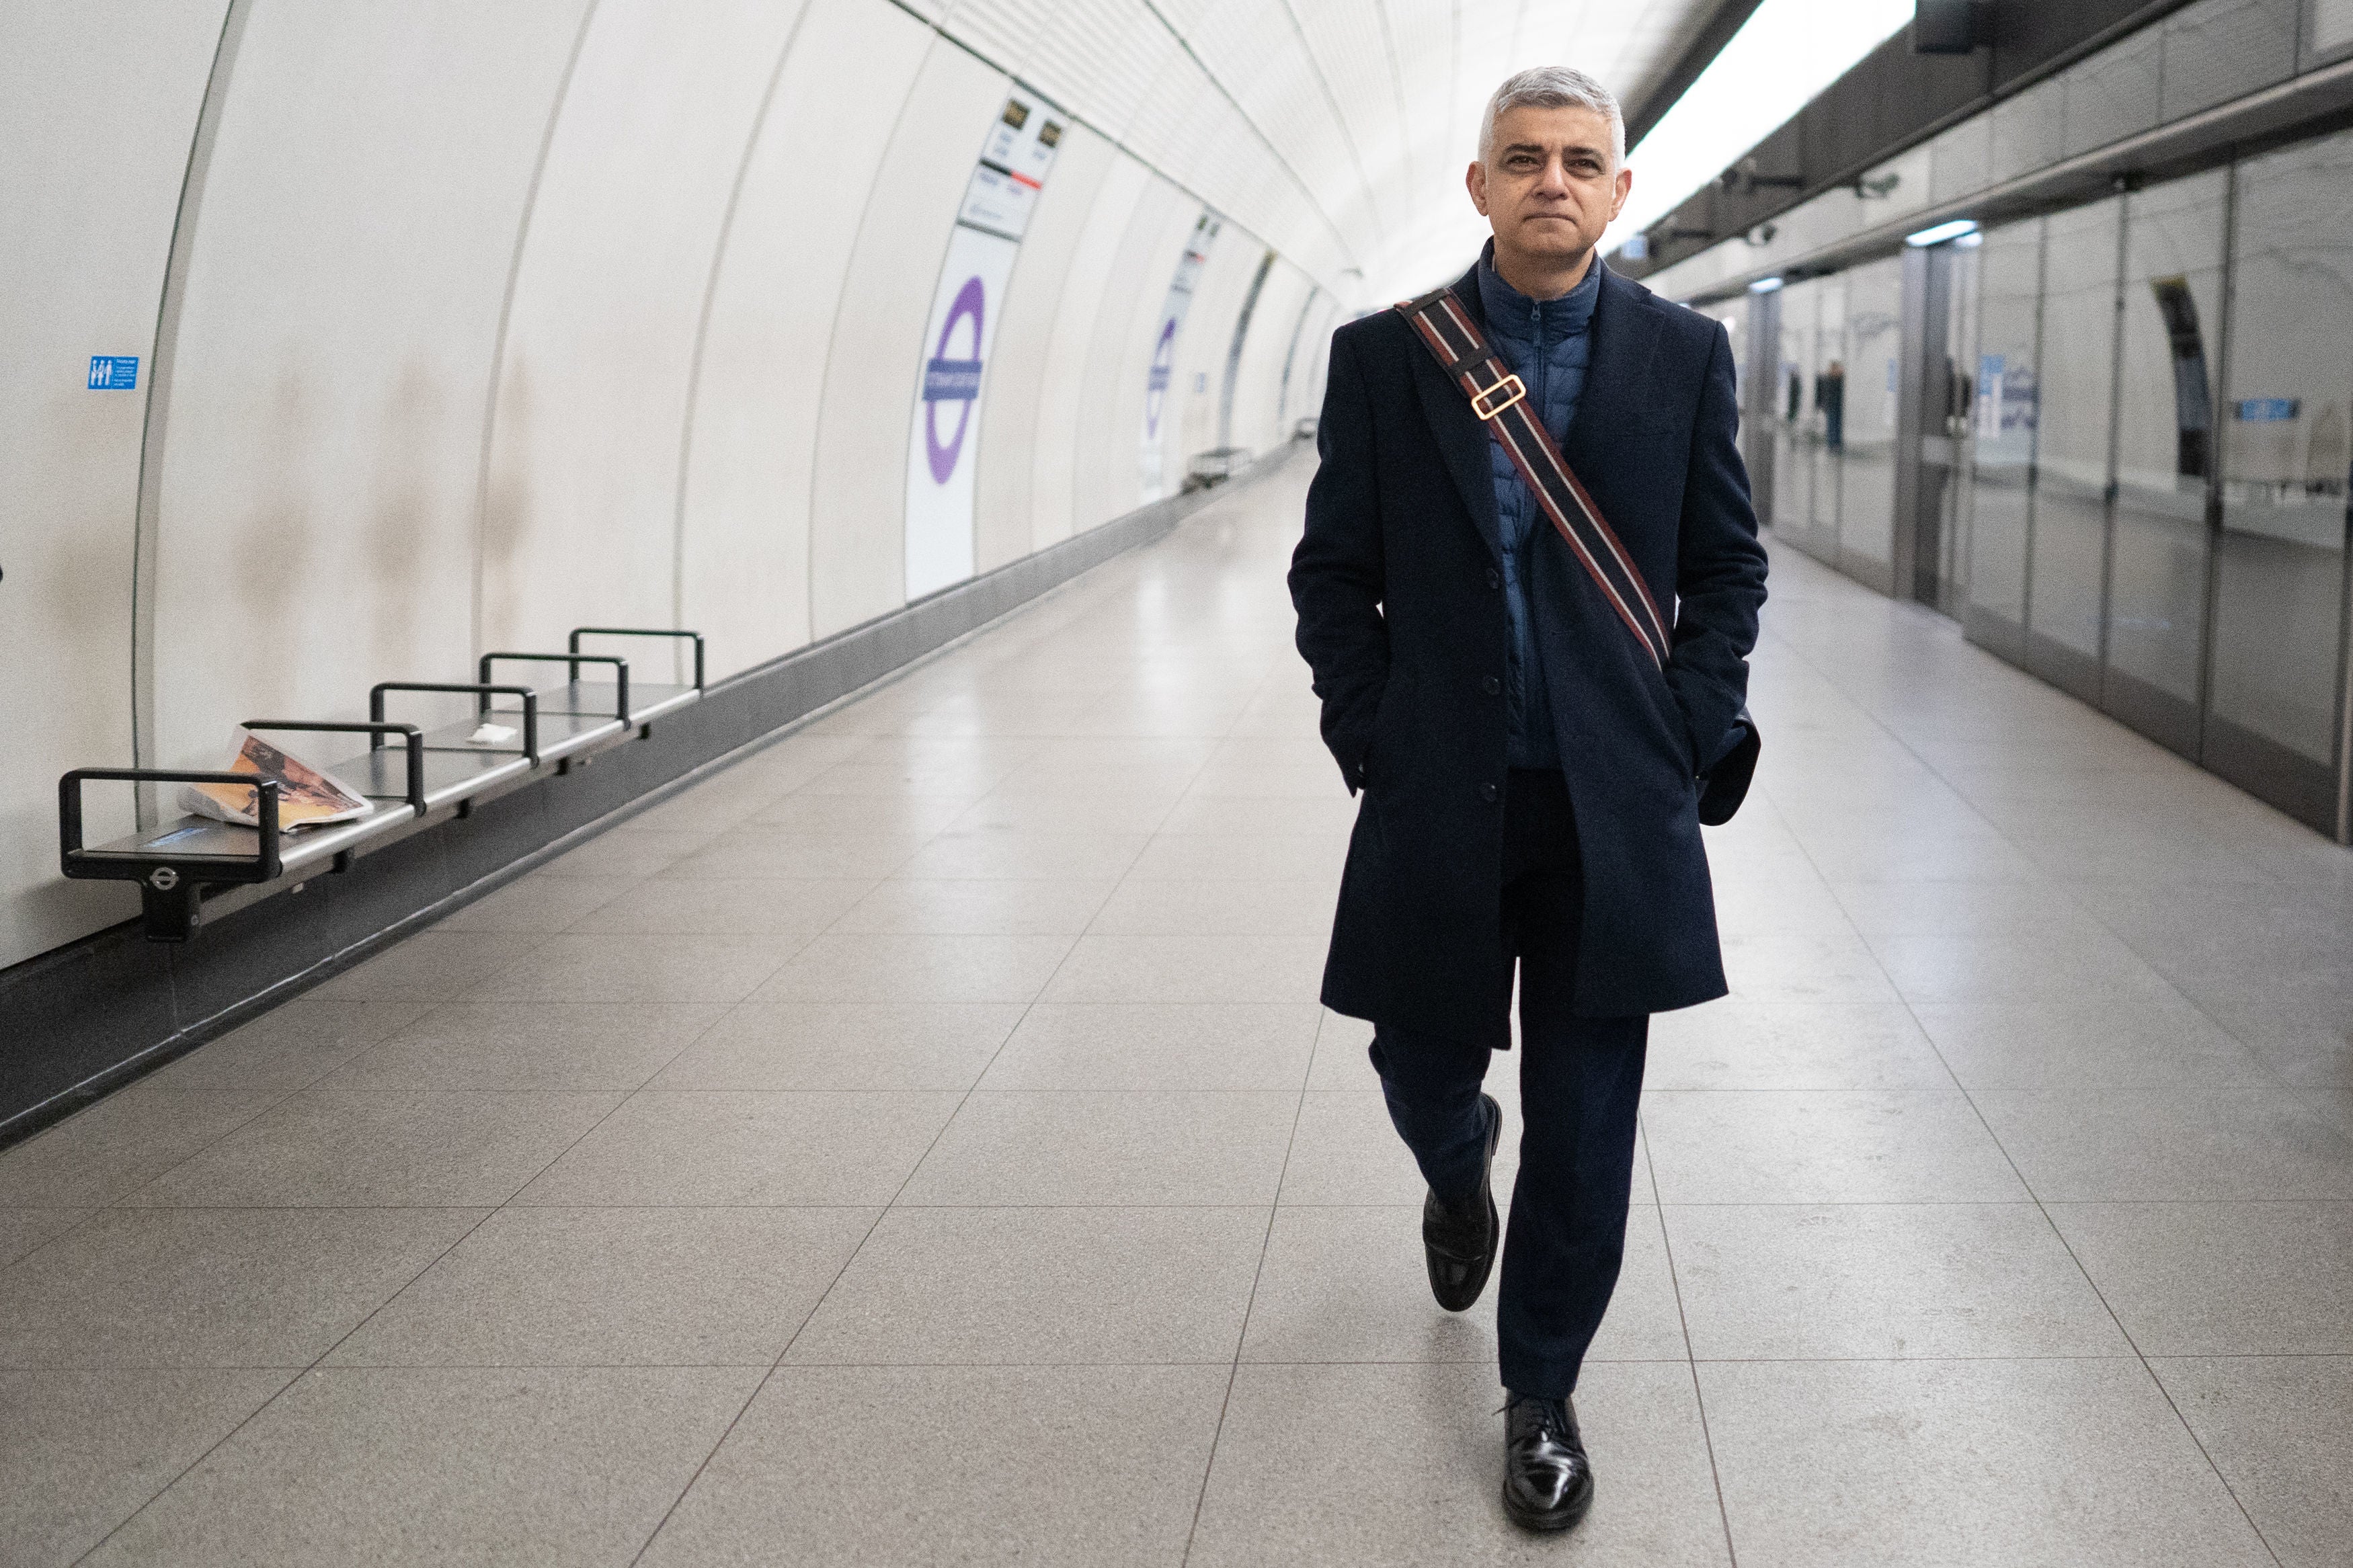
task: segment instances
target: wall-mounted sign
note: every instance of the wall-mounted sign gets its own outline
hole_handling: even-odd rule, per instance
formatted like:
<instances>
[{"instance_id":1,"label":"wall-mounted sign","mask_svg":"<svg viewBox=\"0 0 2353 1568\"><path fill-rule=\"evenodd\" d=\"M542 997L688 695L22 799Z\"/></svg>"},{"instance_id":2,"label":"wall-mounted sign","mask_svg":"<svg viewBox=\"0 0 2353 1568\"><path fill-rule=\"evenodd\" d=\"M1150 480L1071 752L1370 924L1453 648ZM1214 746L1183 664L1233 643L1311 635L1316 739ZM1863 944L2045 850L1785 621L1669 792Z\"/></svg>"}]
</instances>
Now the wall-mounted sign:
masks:
<instances>
[{"instance_id":1,"label":"wall-mounted sign","mask_svg":"<svg viewBox=\"0 0 2353 1568\"><path fill-rule=\"evenodd\" d=\"M2024 462L2031 456L2033 439L2039 422L2039 380L2031 365L2010 363L2005 354L1986 354L1979 357L1976 413L1976 436L1982 447L2008 442L2006 449L1986 451L1987 460Z\"/></svg>"},{"instance_id":2,"label":"wall-mounted sign","mask_svg":"<svg viewBox=\"0 0 2353 1568\"><path fill-rule=\"evenodd\" d=\"M931 309L909 444L905 518L905 591L910 600L971 577L976 568L974 507L980 410L986 362L1020 242L1066 128L1065 117L1026 90L1016 89L992 124L959 209Z\"/></svg>"},{"instance_id":3,"label":"wall-mounted sign","mask_svg":"<svg viewBox=\"0 0 2353 1568\"><path fill-rule=\"evenodd\" d=\"M90 360L88 387L93 390L134 390L137 384L139 360L136 356L94 355Z\"/></svg>"},{"instance_id":4,"label":"wall-mounted sign","mask_svg":"<svg viewBox=\"0 0 2353 1568\"><path fill-rule=\"evenodd\" d=\"M1161 314L1147 375L1145 424L1140 452L1142 499L1149 502L1165 495L1165 440L1162 425L1172 381L1176 346L1209 247L1221 228L1221 220L1206 209L1197 219L1174 275ZM1201 377L1201 389L1206 389L1206 374Z\"/></svg>"},{"instance_id":5,"label":"wall-mounted sign","mask_svg":"<svg viewBox=\"0 0 2353 1568\"><path fill-rule=\"evenodd\" d=\"M2294 398L2256 398L2241 400L2234 405L2234 417L2241 423L2273 423L2293 421L2300 416L2300 400Z\"/></svg>"}]
</instances>

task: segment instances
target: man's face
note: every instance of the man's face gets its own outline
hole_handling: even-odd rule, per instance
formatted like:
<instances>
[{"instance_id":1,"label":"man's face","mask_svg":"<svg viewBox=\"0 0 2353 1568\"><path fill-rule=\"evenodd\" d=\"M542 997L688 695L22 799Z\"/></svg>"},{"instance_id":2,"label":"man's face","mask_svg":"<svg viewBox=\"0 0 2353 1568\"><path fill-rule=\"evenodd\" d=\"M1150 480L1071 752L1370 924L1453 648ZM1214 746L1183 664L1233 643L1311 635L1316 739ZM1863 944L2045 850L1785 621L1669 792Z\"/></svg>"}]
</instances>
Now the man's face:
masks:
<instances>
[{"instance_id":1,"label":"man's face","mask_svg":"<svg viewBox=\"0 0 2353 1568\"><path fill-rule=\"evenodd\" d=\"M1475 206L1489 218L1499 245L1533 258L1571 260L1597 244L1631 190L1631 172L1614 164L1609 124L1604 115L1582 107L1546 108L1522 106L1497 116L1491 163L1471 164L1466 180Z\"/></svg>"}]
</instances>

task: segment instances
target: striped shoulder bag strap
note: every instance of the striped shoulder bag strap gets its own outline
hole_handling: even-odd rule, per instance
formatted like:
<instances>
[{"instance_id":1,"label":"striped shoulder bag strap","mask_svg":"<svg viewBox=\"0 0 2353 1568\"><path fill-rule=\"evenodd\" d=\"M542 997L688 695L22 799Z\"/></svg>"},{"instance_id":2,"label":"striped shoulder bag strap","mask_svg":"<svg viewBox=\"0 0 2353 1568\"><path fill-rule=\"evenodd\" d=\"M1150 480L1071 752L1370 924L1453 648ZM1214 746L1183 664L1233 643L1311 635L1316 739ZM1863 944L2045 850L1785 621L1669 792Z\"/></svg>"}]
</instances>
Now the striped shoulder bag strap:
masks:
<instances>
[{"instance_id":1,"label":"striped shoulder bag strap","mask_svg":"<svg viewBox=\"0 0 2353 1568\"><path fill-rule=\"evenodd\" d=\"M1498 441L1555 527L1656 667L1663 668L1672 647L1664 619L1631 558L1525 399L1525 384L1501 362L1451 289L1440 289L1394 307L1411 325L1447 374L1469 397L1473 411Z\"/></svg>"}]
</instances>

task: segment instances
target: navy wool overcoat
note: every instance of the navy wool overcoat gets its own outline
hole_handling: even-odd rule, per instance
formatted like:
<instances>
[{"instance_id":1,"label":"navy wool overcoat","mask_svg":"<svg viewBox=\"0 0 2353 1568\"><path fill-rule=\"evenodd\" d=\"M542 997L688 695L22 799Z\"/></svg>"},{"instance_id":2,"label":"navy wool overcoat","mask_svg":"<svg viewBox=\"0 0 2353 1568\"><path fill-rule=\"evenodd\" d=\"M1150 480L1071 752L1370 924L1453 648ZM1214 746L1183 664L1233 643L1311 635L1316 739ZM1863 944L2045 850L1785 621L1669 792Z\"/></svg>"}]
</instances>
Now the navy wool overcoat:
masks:
<instances>
[{"instance_id":1,"label":"navy wool overcoat","mask_svg":"<svg viewBox=\"0 0 2353 1568\"><path fill-rule=\"evenodd\" d=\"M1321 460L1288 580L1298 614L1297 640L1322 702L1322 733L1352 791L1362 790L1322 990L1324 1004L1348 1016L1450 1031L1477 1030L1505 1048L1507 963L1500 932L1507 626L1488 431L1402 316L1384 310L1335 331L1318 439ZM1529 550L1528 591L1581 851L1585 901L1574 998L1578 1016L1618 1016L1683 1008L1725 994L1707 862L1698 824L1696 779L1742 739L1747 656L1757 637L1767 568L1736 441L1737 411L1731 347L1723 327L1614 274L1604 277L1594 319L1588 379L1563 450L1672 622L1672 656L1662 673L1555 531L1540 522ZM1474 274L1452 285L1465 310L1484 326Z\"/></svg>"}]
</instances>

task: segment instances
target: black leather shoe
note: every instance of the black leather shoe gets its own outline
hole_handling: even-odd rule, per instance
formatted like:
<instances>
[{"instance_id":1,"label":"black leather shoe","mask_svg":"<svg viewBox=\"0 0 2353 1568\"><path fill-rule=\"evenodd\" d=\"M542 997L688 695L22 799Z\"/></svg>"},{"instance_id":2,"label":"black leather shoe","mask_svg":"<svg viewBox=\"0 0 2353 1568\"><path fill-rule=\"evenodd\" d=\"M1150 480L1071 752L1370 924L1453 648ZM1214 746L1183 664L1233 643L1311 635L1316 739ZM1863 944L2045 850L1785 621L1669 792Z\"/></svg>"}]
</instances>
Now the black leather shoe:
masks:
<instances>
[{"instance_id":1,"label":"black leather shoe","mask_svg":"<svg viewBox=\"0 0 2353 1568\"><path fill-rule=\"evenodd\" d=\"M1565 1531L1580 1521L1589 1507L1595 1485L1570 1399L1511 1395L1505 1407L1506 1427L1505 1468L1501 1500L1512 1521L1533 1531Z\"/></svg>"},{"instance_id":2,"label":"black leather shoe","mask_svg":"<svg viewBox=\"0 0 2353 1568\"><path fill-rule=\"evenodd\" d=\"M1488 1118L1487 1149L1477 1192L1459 1207L1447 1205L1432 1191L1426 1195L1422 1226L1429 1279L1436 1300L1446 1310L1462 1312L1476 1302L1488 1281L1501 1240L1500 1218L1492 1194L1490 1173L1501 1131L1501 1110L1496 1101L1482 1093L1480 1100Z\"/></svg>"}]
</instances>

